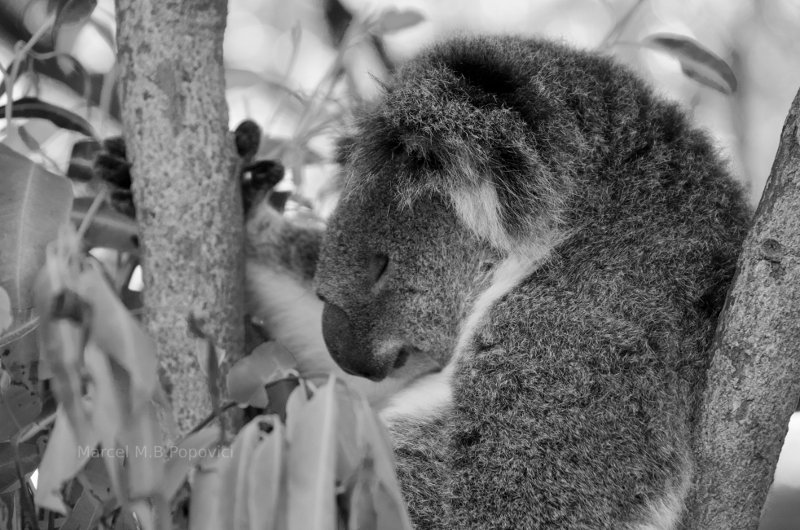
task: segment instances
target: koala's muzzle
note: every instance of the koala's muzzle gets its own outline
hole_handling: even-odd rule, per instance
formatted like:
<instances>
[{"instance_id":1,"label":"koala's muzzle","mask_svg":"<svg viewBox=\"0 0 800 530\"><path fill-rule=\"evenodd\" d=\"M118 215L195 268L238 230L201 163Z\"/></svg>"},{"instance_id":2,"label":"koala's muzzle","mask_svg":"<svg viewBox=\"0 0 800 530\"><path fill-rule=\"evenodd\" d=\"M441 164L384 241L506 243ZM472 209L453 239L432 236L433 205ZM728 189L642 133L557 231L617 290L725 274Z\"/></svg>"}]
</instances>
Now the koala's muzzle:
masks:
<instances>
[{"instance_id":1,"label":"koala's muzzle","mask_svg":"<svg viewBox=\"0 0 800 530\"><path fill-rule=\"evenodd\" d=\"M396 359L390 359L382 360L375 357L367 348L364 340L359 340L345 311L336 305L329 302L325 302L322 315L322 326L323 336L326 346L335 362L346 372L351 374L369 378L376 381L383 379L396 364Z\"/></svg>"}]
</instances>

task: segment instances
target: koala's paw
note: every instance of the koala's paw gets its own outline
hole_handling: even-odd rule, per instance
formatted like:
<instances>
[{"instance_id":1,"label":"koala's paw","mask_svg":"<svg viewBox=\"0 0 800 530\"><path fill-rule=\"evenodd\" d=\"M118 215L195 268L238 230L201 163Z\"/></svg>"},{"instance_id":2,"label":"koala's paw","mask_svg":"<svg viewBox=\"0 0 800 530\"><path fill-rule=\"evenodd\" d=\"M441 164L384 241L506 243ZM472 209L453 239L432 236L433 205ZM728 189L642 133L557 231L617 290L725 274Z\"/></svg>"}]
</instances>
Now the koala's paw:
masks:
<instances>
[{"instance_id":1,"label":"koala's paw","mask_svg":"<svg viewBox=\"0 0 800 530\"><path fill-rule=\"evenodd\" d=\"M249 217L256 206L264 202L268 203L278 211L283 211L290 192L277 192L272 190L283 177L285 168L278 162L273 160L254 160L260 144L262 135L260 127L251 120L244 120L234 132L237 154L241 159L239 180L245 215ZM131 217L135 217L135 207L131 190L131 165L126 156L126 145L123 137L112 137L102 141L99 151L95 158L92 170L95 176L109 187L110 202L113 208Z\"/></svg>"},{"instance_id":2,"label":"koala's paw","mask_svg":"<svg viewBox=\"0 0 800 530\"><path fill-rule=\"evenodd\" d=\"M111 137L103 141L93 164L93 171L100 180L106 183L109 189L109 201L113 208L131 217L135 217L135 209L131 189L131 166L126 156L126 146L123 137Z\"/></svg>"},{"instance_id":3,"label":"koala's paw","mask_svg":"<svg viewBox=\"0 0 800 530\"><path fill-rule=\"evenodd\" d=\"M258 160L242 168L241 183L241 190L245 215L252 214L254 207L268 201L272 208L282 212L290 193L274 191L273 189L282 179L284 175L284 168L279 162L271 160Z\"/></svg>"}]
</instances>

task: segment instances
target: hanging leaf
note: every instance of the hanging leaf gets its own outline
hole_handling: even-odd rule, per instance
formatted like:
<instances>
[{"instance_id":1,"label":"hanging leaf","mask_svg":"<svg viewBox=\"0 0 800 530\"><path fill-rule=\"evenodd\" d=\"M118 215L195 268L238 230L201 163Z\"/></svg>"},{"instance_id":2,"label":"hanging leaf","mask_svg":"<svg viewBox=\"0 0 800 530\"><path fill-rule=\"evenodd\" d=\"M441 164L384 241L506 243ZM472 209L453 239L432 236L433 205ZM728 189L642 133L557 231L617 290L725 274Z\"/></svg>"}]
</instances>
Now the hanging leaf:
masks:
<instances>
[{"instance_id":1,"label":"hanging leaf","mask_svg":"<svg viewBox=\"0 0 800 530\"><path fill-rule=\"evenodd\" d=\"M214 424L188 436L171 450L170 458L165 464L165 472L163 492L167 499L172 499L177 493L186 480L190 471L200 460L205 452L218 442L220 438L220 427Z\"/></svg>"},{"instance_id":2,"label":"hanging leaf","mask_svg":"<svg viewBox=\"0 0 800 530\"><path fill-rule=\"evenodd\" d=\"M117 363L127 372L130 386L130 405L132 413L136 414L154 397L158 383L155 343L142 329L134 317L130 314L105 280L98 267L89 267L81 272L78 282L80 295L91 305L90 337L102 351Z\"/></svg>"},{"instance_id":3,"label":"hanging leaf","mask_svg":"<svg viewBox=\"0 0 800 530\"><path fill-rule=\"evenodd\" d=\"M99 455L95 455L90 458L78 475L77 478L84 490L88 490L92 495L103 503L107 503L114 499L110 477L108 475L107 467L103 457Z\"/></svg>"},{"instance_id":4,"label":"hanging leaf","mask_svg":"<svg viewBox=\"0 0 800 530\"><path fill-rule=\"evenodd\" d=\"M395 469L393 452L391 442L385 428L365 400L360 400L356 410L357 420L363 437L368 445L369 449L368 453L374 456L374 470L375 482L371 484L372 492L372 497L378 516L378 528L410 530L412 528L402 496Z\"/></svg>"},{"instance_id":5,"label":"hanging leaf","mask_svg":"<svg viewBox=\"0 0 800 530\"><path fill-rule=\"evenodd\" d=\"M295 113L308 104L307 98L301 93L286 85L286 81L283 75L263 73L258 73L248 70L233 68L225 68L226 87L229 89L234 88L256 88L263 92L276 97L289 96L285 101L289 107L282 109L291 113Z\"/></svg>"},{"instance_id":6,"label":"hanging leaf","mask_svg":"<svg viewBox=\"0 0 800 530\"><path fill-rule=\"evenodd\" d=\"M272 430L264 434L252 454L247 473L247 508L249 515L250 527L265 530L278 530L286 527L286 499L284 474L285 448L285 430L282 423L269 416L260 416L251 421L266 423L271 426Z\"/></svg>"},{"instance_id":7,"label":"hanging leaf","mask_svg":"<svg viewBox=\"0 0 800 530\"><path fill-rule=\"evenodd\" d=\"M15 483L18 483L18 477L16 467L18 462L23 474L28 474L35 470L39 463L40 456L37 446L33 443L25 443L19 444L16 452L10 443L0 443L0 492L4 491Z\"/></svg>"},{"instance_id":8,"label":"hanging leaf","mask_svg":"<svg viewBox=\"0 0 800 530\"><path fill-rule=\"evenodd\" d=\"M373 528L382 528L378 526L378 515L373 497L373 492L378 484L371 455L365 455L363 464L359 469L355 479L355 484L350 495L348 510L348 530L365 530Z\"/></svg>"},{"instance_id":9,"label":"hanging leaf","mask_svg":"<svg viewBox=\"0 0 800 530\"><path fill-rule=\"evenodd\" d=\"M17 129L17 133L24 144L28 149L32 153L41 153L42 151L41 145L25 127L22 126Z\"/></svg>"},{"instance_id":10,"label":"hanging leaf","mask_svg":"<svg viewBox=\"0 0 800 530\"><path fill-rule=\"evenodd\" d=\"M97 0L48 0L48 11L55 13L56 17L52 33L57 34L60 30L61 26L65 24L78 24L85 21L90 16L97 4Z\"/></svg>"},{"instance_id":11,"label":"hanging leaf","mask_svg":"<svg viewBox=\"0 0 800 530\"><path fill-rule=\"evenodd\" d=\"M93 429L105 450L115 450L117 446L117 437L123 425L131 421L129 412L123 404L124 397L118 392L114 374L108 357L90 340L85 349L84 356L85 370L90 379L87 395L87 406ZM118 500L124 498L120 468L116 458L104 458L113 493Z\"/></svg>"},{"instance_id":12,"label":"hanging leaf","mask_svg":"<svg viewBox=\"0 0 800 530\"><path fill-rule=\"evenodd\" d=\"M58 106L45 102L33 97L25 97L13 102L13 114L12 118L32 118L45 119L51 122L55 125L64 129L71 130L93 138L98 138L92 126L87 120L73 112ZM5 114L5 105L0 106L0 115Z\"/></svg>"},{"instance_id":13,"label":"hanging leaf","mask_svg":"<svg viewBox=\"0 0 800 530\"><path fill-rule=\"evenodd\" d=\"M287 417L290 436L288 450L288 529L293 530L335 530L337 523L337 510L335 502L336 493L335 488L337 405L335 394L335 377L331 375L327 384L317 391L307 403L294 414Z\"/></svg>"},{"instance_id":14,"label":"hanging leaf","mask_svg":"<svg viewBox=\"0 0 800 530\"><path fill-rule=\"evenodd\" d=\"M72 427L63 406L59 406L56 415L55 423L39 467L39 478L35 498L37 506L64 514L68 511L61 495L61 490L63 483L72 478L84 467L89 460L98 440L87 443L79 443L78 438Z\"/></svg>"},{"instance_id":15,"label":"hanging leaf","mask_svg":"<svg viewBox=\"0 0 800 530\"><path fill-rule=\"evenodd\" d=\"M191 498L189 520L191 530L215 530L223 528L233 528L233 510L235 503L234 495L236 484L238 465L238 459L237 452L231 448L227 448L205 458L194 474L191 484Z\"/></svg>"},{"instance_id":16,"label":"hanging leaf","mask_svg":"<svg viewBox=\"0 0 800 530\"><path fill-rule=\"evenodd\" d=\"M394 8L389 8L381 13L376 21L370 26L369 31L374 35L384 35L397 32L414 26L426 19L420 12L410 9L399 10Z\"/></svg>"},{"instance_id":17,"label":"hanging leaf","mask_svg":"<svg viewBox=\"0 0 800 530\"><path fill-rule=\"evenodd\" d=\"M162 434L157 419L157 414L153 402L149 401L143 409L132 415L130 422L125 425L118 437L119 446L124 448L127 456L127 490L130 500L141 499L157 496L163 491L164 483L164 471L166 455L162 453L164 446Z\"/></svg>"},{"instance_id":18,"label":"hanging leaf","mask_svg":"<svg viewBox=\"0 0 800 530\"><path fill-rule=\"evenodd\" d=\"M107 204L103 204L94 214L92 221L84 235L84 245L90 249L99 247L112 248L121 252L138 253L138 229L135 220L110 208ZM75 225L79 226L87 214L94 198L83 197L75 199L70 218Z\"/></svg>"},{"instance_id":19,"label":"hanging leaf","mask_svg":"<svg viewBox=\"0 0 800 530\"><path fill-rule=\"evenodd\" d=\"M338 482L343 483L355 473L362 464L365 457L365 451L368 447L363 438L363 429L359 424L360 407L359 402L364 399L347 388L343 382L339 382L335 390L336 395L338 416L337 421L337 449L336 478Z\"/></svg>"},{"instance_id":20,"label":"hanging leaf","mask_svg":"<svg viewBox=\"0 0 800 530\"><path fill-rule=\"evenodd\" d=\"M7 293L4 288L0 287L0 335L7 329L9 328L13 321L13 318L11 312L11 301Z\"/></svg>"},{"instance_id":21,"label":"hanging leaf","mask_svg":"<svg viewBox=\"0 0 800 530\"><path fill-rule=\"evenodd\" d=\"M246 404L259 408L266 408L268 401L265 385L286 377L291 371L296 370L296 361L289 351L273 341L262 343L252 353L236 362L229 371L227 377L227 386L230 398L240 404Z\"/></svg>"},{"instance_id":22,"label":"hanging leaf","mask_svg":"<svg viewBox=\"0 0 800 530\"><path fill-rule=\"evenodd\" d=\"M308 380L303 380L300 385L295 388L290 394L285 406L286 414L287 419L302 414L302 410L306 407L310 398L307 386L309 384ZM286 433L287 440L291 440L294 435L293 431L295 426L297 423L293 421L286 421Z\"/></svg>"},{"instance_id":23,"label":"hanging leaf","mask_svg":"<svg viewBox=\"0 0 800 530\"><path fill-rule=\"evenodd\" d=\"M97 498L93 496L89 490L83 490L75 505L71 509L64 523L60 526L60 530L80 530L90 528L96 528L100 524L103 513L103 506Z\"/></svg>"},{"instance_id":24,"label":"hanging leaf","mask_svg":"<svg viewBox=\"0 0 800 530\"><path fill-rule=\"evenodd\" d=\"M0 443L8 440L23 428L33 422L38 416L42 407L42 402L37 393L18 383L10 383L8 388L0 389Z\"/></svg>"},{"instance_id":25,"label":"hanging leaf","mask_svg":"<svg viewBox=\"0 0 800 530\"><path fill-rule=\"evenodd\" d=\"M83 353L85 338L82 322L76 322L75 318L81 318L80 309L85 303L76 292L81 258L76 234L65 224L55 243L48 246L45 261L35 282L35 302L40 321L38 331L40 358L40 366L44 365L43 371L53 375L52 389L78 437L88 436L94 442L89 415L83 405ZM74 318L59 318L56 313L65 313L68 308L72 313Z\"/></svg>"},{"instance_id":26,"label":"hanging leaf","mask_svg":"<svg viewBox=\"0 0 800 530\"><path fill-rule=\"evenodd\" d=\"M686 76L706 86L725 94L731 94L737 90L737 81L735 75L730 67L725 61L696 41L685 36L661 33L648 36L643 41L644 46L667 53L679 61L683 72Z\"/></svg>"},{"instance_id":27,"label":"hanging leaf","mask_svg":"<svg viewBox=\"0 0 800 530\"><path fill-rule=\"evenodd\" d=\"M9 296L14 324L8 331L9 335L32 318L33 298L31 290L36 274L44 260L45 245L56 238L59 226L67 221L72 202L72 188L68 180L61 176L51 173L0 143L0 244L0 285Z\"/></svg>"},{"instance_id":28,"label":"hanging leaf","mask_svg":"<svg viewBox=\"0 0 800 530\"><path fill-rule=\"evenodd\" d=\"M250 522L248 498L249 472L251 468L253 452L260 442L262 434L260 427L261 422L256 418L244 426L235 439L232 448L236 462L236 477L233 489L233 503L232 510L233 524L231 528L235 530L249 530L251 526Z\"/></svg>"},{"instance_id":29,"label":"hanging leaf","mask_svg":"<svg viewBox=\"0 0 800 530\"><path fill-rule=\"evenodd\" d=\"M207 459L200 467L194 475L191 486L191 498L189 514L189 530L217 530L228 527L226 523L226 514L221 511L221 498L224 494L223 474L226 467L230 467L232 458Z\"/></svg>"}]
</instances>

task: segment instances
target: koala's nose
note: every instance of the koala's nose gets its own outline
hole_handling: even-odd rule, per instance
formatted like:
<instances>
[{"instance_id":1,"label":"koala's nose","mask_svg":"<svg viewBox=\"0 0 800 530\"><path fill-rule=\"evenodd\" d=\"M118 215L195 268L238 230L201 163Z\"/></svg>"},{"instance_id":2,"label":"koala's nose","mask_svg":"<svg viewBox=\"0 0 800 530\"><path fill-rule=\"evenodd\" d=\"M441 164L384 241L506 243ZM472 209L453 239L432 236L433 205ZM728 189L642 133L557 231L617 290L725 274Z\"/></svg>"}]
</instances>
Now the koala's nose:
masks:
<instances>
[{"instance_id":1,"label":"koala's nose","mask_svg":"<svg viewBox=\"0 0 800 530\"><path fill-rule=\"evenodd\" d=\"M339 306L325 301L322 316L322 326L323 336L326 346L335 362L347 373L373 379L380 379L387 375L380 370L376 370L375 362L364 348L363 341L358 341L348 316Z\"/></svg>"}]
</instances>

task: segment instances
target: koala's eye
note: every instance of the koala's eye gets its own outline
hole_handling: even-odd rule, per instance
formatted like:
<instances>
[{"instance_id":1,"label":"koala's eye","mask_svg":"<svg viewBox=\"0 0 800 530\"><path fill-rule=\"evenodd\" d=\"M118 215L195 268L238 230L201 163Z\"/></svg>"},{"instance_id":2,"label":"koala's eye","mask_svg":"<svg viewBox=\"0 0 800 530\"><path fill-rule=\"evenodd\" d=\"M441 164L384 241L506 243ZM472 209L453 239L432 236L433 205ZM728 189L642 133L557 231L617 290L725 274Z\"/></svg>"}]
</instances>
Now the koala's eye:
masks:
<instances>
[{"instance_id":1,"label":"koala's eye","mask_svg":"<svg viewBox=\"0 0 800 530\"><path fill-rule=\"evenodd\" d=\"M389 263L389 259L388 255L381 253L377 253L371 257L369 264L369 276L373 283L377 283L382 278L386 271Z\"/></svg>"}]
</instances>

